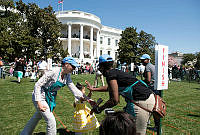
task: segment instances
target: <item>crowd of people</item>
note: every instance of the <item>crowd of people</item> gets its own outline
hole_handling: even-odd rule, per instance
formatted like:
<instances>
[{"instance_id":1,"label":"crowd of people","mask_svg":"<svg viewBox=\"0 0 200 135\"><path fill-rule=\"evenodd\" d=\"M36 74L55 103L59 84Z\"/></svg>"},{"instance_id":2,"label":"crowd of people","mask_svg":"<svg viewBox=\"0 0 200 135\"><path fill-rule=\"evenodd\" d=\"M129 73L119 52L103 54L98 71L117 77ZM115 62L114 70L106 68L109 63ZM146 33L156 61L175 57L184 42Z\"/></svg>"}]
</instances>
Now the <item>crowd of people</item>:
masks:
<instances>
[{"instance_id":1,"label":"crowd of people","mask_svg":"<svg viewBox=\"0 0 200 135\"><path fill-rule=\"evenodd\" d=\"M200 70L197 69L197 68L189 66L190 67L188 67L173 65L174 66L169 66L168 70L169 76L169 80L180 81L185 80L190 81L195 80L199 82L200 82Z\"/></svg>"},{"instance_id":2,"label":"crowd of people","mask_svg":"<svg viewBox=\"0 0 200 135\"><path fill-rule=\"evenodd\" d=\"M87 63L81 65L75 61L74 57L66 57L61 61L61 65L53 68L49 69L48 63L43 59L37 62L31 60L25 61L24 58L16 58L15 62L11 63L9 71L10 75L17 77L17 82L20 83L23 77L30 77L34 80L39 79L35 84L32 94L32 100L36 110L35 113L25 126L20 135L27 135L32 134L38 122L43 118L46 122L47 126L46 131L47 134L56 135L56 121L53 112L56 106L56 100L57 91L61 89L61 87L67 86L75 98L74 107L74 115L72 123L75 134L81 134L99 128L99 135L111 135L114 133L119 133L125 135L145 135L149 120L152 114L144 109L153 110L155 103L154 93L161 96L161 91L154 89L155 73L155 67L151 62L151 57L147 54L142 55L140 58L140 64L133 67L136 74L130 74L130 68L126 63L122 64L118 63L117 69L113 66L114 62L113 58L109 55L105 54L99 57L98 63L92 64ZM194 74L197 74L197 79L199 74L193 69L187 69L183 67L177 67L176 65L168 69L169 79L179 79L183 80L188 71L191 78L194 78ZM101 122L98 121L94 113L99 114L106 109L116 106L119 102L120 96L124 98L126 102L123 111L115 111L106 115L105 119ZM71 74L93 74L94 72L96 76L93 85L86 81L85 80L86 86L80 83L74 84L71 78ZM91 97L93 92L109 92L109 99L101 106L96 103ZM160 120L154 118L155 128L152 130L159 131ZM3 62L0 56L0 72L2 72ZM103 85L99 87L98 82L99 77ZM89 95L85 95L86 87L89 91ZM85 102L88 102L91 106L91 108L86 106ZM141 80L137 79L136 75L140 75ZM104 82L104 76L106 80L106 85ZM139 104L141 106L137 106L135 103Z\"/></svg>"},{"instance_id":3,"label":"crowd of people","mask_svg":"<svg viewBox=\"0 0 200 135\"><path fill-rule=\"evenodd\" d=\"M87 81L85 81L87 87L90 91L88 96L85 95L85 87L78 82L76 86L71 79L71 73L79 66L77 62L71 57L65 57L62 61L62 66L54 68L51 70L46 71L36 83L32 95L32 100L35 107L36 111L32 118L28 121L20 135L26 135L31 134L39 121L43 117L45 120L47 125L47 129L46 133L56 135L56 123L53 111L56 106L56 100L57 91L62 87L67 86L74 96L75 97L75 101L74 105L75 109L73 122L72 122L75 134L81 134L84 132L88 132L100 126L100 134L105 135L110 135L114 132L123 134L124 135L132 135L137 134L144 135L146 134L147 124L151 115L151 113L135 105L130 101L133 100L145 108L151 110L153 109L155 102L155 98L153 92L153 88L146 87L153 82L153 73L150 73L150 78L148 77L150 70L153 66L145 66L147 67L151 67L143 72L147 74L145 78L144 82L139 80L131 74L125 71L113 68L114 61L111 56L106 54L99 57L99 61L98 68L99 72L106 78L107 85L103 84L99 87L92 85ZM111 108L115 106L119 103L119 98L121 94L124 97L127 104L125 106L123 111L109 114L100 124L93 113L99 114L100 113L107 108ZM91 97L93 92L99 92L109 92L109 100L104 103L106 104L99 106ZM150 59L143 56L142 55L141 60L143 62ZM91 110L86 106L85 102L89 102L92 108ZM110 122L113 123L113 119L117 124L109 124ZM122 124L124 128L116 128L121 126L122 126Z\"/></svg>"}]
</instances>

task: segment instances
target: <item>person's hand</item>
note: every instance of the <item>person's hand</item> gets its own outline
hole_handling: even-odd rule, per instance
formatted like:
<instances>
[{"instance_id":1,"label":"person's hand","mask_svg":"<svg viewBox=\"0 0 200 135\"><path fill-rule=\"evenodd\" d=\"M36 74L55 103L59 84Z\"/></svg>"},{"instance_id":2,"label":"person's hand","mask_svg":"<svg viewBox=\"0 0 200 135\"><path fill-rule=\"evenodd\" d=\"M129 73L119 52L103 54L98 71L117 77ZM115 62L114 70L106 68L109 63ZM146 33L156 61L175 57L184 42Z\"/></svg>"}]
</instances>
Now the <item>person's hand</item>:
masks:
<instances>
[{"instance_id":1,"label":"person's hand","mask_svg":"<svg viewBox=\"0 0 200 135\"><path fill-rule=\"evenodd\" d=\"M87 86L87 87L91 92L93 89L93 88L91 84L86 80L85 81L85 82Z\"/></svg>"},{"instance_id":2,"label":"person's hand","mask_svg":"<svg viewBox=\"0 0 200 135\"><path fill-rule=\"evenodd\" d=\"M83 102L83 101L87 101L88 100L83 97L80 97L80 101Z\"/></svg>"},{"instance_id":3,"label":"person's hand","mask_svg":"<svg viewBox=\"0 0 200 135\"><path fill-rule=\"evenodd\" d=\"M90 97L91 99L92 93L91 89L88 95L88 97Z\"/></svg>"},{"instance_id":4,"label":"person's hand","mask_svg":"<svg viewBox=\"0 0 200 135\"><path fill-rule=\"evenodd\" d=\"M45 112L48 107L40 103L42 102L38 101L37 103L38 107L39 110L43 112Z\"/></svg>"},{"instance_id":5,"label":"person's hand","mask_svg":"<svg viewBox=\"0 0 200 135\"><path fill-rule=\"evenodd\" d=\"M103 111L99 108L101 107L96 106L98 107L93 108L90 112L91 115L93 112L97 114L99 114Z\"/></svg>"},{"instance_id":6,"label":"person's hand","mask_svg":"<svg viewBox=\"0 0 200 135\"><path fill-rule=\"evenodd\" d=\"M97 104L94 100L90 99L88 101L91 106L93 107L97 106Z\"/></svg>"}]
</instances>

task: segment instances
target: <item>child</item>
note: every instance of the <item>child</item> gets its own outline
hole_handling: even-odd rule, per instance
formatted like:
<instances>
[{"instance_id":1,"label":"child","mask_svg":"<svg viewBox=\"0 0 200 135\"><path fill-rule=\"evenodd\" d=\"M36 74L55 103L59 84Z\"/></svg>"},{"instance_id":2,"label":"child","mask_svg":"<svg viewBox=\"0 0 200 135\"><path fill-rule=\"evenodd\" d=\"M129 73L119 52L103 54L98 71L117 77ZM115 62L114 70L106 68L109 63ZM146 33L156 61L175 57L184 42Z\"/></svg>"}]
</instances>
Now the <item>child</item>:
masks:
<instances>
[{"instance_id":1,"label":"child","mask_svg":"<svg viewBox=\"0 0 200 135\"><path fill-rule=\"evenodd\" d=\"M72 125L73 125L74 132L76 132L75 135L85 133L83 132L88 132L99 127L100 126L97 119L94 114L94 112L91 116L90 114L90 110L91 111L86 105L84 99L82 99L78 101L75 101L74 105L75 109L75 112L74 113ZM84 94L85 94L85 87L79 83L77 83L76 87ZM88 95L89 99L91 96L91 91Z\"/></svg>"},{"instance_id":2,"label":"child","mask_svg":"<svg viewBox=\"0 0 200 135\"><path fill-rule=\"evenodd\" d=\"M29 78L35 82L36 80L36 73L34 69L33 69L31 74L31 78Z\"/></svg>"},{"instance_id":3,"label":"child","mask_svg":"<svg viewBox=\"0 0 200 135\"><path fill-rule=\"evenodd\" d=\"M13 76L14 68L14 64L12 64L9 70L10 76L11 78Z\"/></svg>"}]
</instances>

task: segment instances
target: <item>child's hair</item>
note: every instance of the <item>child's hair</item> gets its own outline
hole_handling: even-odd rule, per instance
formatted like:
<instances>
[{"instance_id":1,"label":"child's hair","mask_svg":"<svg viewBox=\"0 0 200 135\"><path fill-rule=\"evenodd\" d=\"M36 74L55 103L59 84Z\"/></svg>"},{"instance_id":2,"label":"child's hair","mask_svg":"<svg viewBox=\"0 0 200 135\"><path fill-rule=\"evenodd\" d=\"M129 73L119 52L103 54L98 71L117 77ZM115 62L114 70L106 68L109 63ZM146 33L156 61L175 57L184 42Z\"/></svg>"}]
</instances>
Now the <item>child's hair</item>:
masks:
<instances>
[{"instance_id":1,"label":"child's hair","mask_svg":"<svg viewBox=\"0 0 200 135\"><path fill-rule=\"evenodd\" d=\"M118 111L107 115L104 120L103 120L99 129L100 133L100 135L131 135L136 135L136 124L135 117L134 117L126 112L120 111Z\"/></svg>"},{"instance_id":2,"label":"child's hair","mask_svg":"<svg viewBox=\"0 0 200 135\"><path fill-rule=\"evenodd\" d=\"M84 86L78 82L77 81L76 87L80 90L82 90Z\"/></svg>"}]
</instances>

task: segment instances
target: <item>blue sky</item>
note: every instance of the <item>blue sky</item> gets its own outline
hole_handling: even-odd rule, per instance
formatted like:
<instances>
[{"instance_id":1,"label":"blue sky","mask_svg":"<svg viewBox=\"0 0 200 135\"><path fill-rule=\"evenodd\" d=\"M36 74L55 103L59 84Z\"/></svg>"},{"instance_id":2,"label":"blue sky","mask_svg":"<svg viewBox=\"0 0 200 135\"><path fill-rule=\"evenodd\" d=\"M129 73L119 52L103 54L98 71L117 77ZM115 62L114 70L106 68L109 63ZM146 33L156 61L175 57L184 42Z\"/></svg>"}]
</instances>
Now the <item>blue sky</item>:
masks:
<instances>
[{"instance_id":1,"label":"blue sky","mask_svg":"<svg viewBox=\"0 0 200 135\"><path fill-rule=\"evenodd\" d=\"M138 32L142 30L156 37L156 41L160 44L169 46L169 53L177 51L184 53L191 53L200 52L200 0L64 0L63 5L63 10L78 10L94 14L100 18L103 25L112 27L124 30L127 27L136 27ZM23 2L28 3L35 3L42 8L46 7L49 5L51 5L55 11L58 11L58 0L23 0Z\"/></svg>"}]
</instances>

